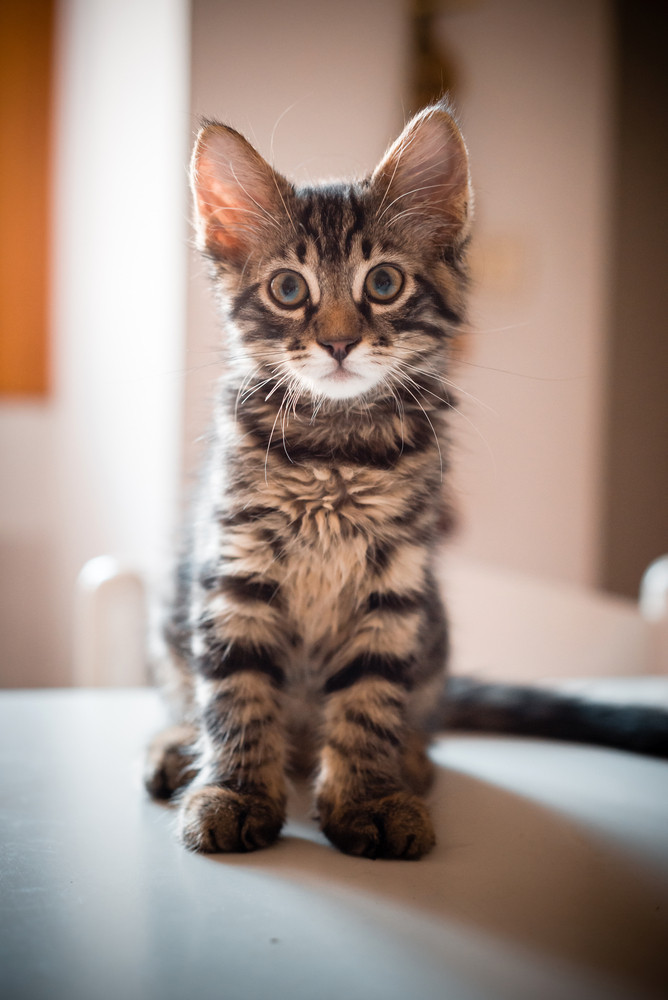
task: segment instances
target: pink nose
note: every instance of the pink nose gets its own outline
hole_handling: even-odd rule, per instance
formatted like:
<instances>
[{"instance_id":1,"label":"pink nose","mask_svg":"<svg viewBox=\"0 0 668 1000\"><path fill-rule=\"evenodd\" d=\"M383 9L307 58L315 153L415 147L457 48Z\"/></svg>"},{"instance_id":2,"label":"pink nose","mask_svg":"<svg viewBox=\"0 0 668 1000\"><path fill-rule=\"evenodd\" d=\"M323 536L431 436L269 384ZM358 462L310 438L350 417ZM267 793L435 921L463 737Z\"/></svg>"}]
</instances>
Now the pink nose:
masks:
<instances>
[{"instance_id":1,"label":"pink nose","mask_svg":"<svg viewBox=\"0 0 668 1000\"><path fill-rule=\"evenodd\" d=\"M361 338L346 339L327 341L317 341L340 365L357 343L359 343Z\"/></svg>"}]
</instances>

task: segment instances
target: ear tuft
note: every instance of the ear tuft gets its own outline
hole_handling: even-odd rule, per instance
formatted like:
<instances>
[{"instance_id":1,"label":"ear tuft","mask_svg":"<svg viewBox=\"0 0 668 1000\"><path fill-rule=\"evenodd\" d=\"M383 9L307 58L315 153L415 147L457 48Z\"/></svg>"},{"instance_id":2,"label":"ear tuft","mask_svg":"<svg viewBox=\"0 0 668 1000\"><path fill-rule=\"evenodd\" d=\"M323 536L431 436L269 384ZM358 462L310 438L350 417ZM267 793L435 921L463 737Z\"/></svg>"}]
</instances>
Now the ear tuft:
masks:
<instances>
[{"instance_id":1,"label":"ear tuft","mask_svg":"<svg viewBox=\"0 0 668 1000\"><path fill-rule=\"evenodd\" d=\"M243 264L252 250L265 244L270 232L281 228L286 199L291 189L289 183L272 169L240 133L218 122L208 122L199 132L192 157L190 174L195 210L195 226L198 247L220 261L234 265Z\"/></svg>"},{"instance_id":2,"label":"ear tuft","mask_svg":"<svg viewBox=\"0 0 668 1000\"><path fill-rule=\"evenodd\" d=\"M421 110L407 125L397 140L393 143L372 175L371 183L380 196L379 218L384 217L391 224L395 222L417 229L425 236L431 235L435 241L460 244L469 233L472 217L473 198L470 182L467 148L446 100Z\"/></svg>"}]
</instances>

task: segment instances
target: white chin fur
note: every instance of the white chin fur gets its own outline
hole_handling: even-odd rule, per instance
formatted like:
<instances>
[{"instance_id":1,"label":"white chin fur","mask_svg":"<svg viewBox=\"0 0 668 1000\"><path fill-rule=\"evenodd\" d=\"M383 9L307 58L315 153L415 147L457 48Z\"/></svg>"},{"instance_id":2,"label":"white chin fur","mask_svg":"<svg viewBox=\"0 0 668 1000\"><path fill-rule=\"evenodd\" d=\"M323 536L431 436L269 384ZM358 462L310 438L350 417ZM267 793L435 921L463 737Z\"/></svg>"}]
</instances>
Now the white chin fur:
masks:
<instances>
[{"instance_id":1,"label":"white chin fur","mask_svg":"<svg viewBox=\"0 0 668 1000\"><path fill-rule=\"evenodd\" d=\"M372 389L382 379L382 372L377 364L370 364L361 353L347 360L340 366L330 358L310 358L300 369L298 375L301 382L317 397L324 397L335 400L352 399L363 395Z\"/></svg>"}]
</instances>

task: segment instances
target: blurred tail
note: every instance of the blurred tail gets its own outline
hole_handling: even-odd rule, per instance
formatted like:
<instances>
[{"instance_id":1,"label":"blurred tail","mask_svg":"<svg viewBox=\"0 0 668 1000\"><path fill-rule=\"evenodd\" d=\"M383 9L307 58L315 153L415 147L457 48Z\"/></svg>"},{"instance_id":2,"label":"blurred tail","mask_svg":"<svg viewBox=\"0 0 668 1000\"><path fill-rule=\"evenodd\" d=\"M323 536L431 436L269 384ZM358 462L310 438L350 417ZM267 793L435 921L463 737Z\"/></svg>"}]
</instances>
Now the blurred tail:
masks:
<instances>
[{"instance_id":1,"label":"blurred tail","mask_svg":"<svg viewBox=\"0 0 668 1000\"><path fill-rule=\"evenodd\" d=\"M447 680L444 703L439 714L438 725L451 729L541 737L549 739L600 745L657 757L668 758L668 710L651 706L621 705L590 700L535 687L478 682L467 678L453 677Z\"/></svg>"}]
</instances>

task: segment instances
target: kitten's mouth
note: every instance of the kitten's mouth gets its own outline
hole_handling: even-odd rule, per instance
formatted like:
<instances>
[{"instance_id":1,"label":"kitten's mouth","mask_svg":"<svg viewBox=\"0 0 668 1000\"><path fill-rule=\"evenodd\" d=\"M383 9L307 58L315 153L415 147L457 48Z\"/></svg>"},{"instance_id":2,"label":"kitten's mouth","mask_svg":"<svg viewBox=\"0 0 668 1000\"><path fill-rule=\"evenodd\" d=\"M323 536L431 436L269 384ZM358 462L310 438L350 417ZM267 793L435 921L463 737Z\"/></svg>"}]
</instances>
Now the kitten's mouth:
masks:
<instances>
[{"instance_id":1,"label":"kitten's mouth","mask_svg":"<svg viewBox=\"0 0 668 1000\"><path fill-rule=\"evenodd\" d=\"M335 362L332 358L315 356L302 366L299 374L301 379L316 396L323 396L333 399L348 399L365 394L371 389L377 380L376 370L371 371L366 358L362 356L351 359L345 358Z\"/></svg>"},{"instance_id":2,"label":"kitten's mouth","mask_svg":"<svg viewBox=\"0 0 668 1000\"><path fill-rule=\"evenodd\" d=\"M338 381L345 380L352 378L361 377L358 375L343 363L340 363L327 377Z\"/></svg>"},{"instance_id":3,"label":"kitten's mouth","mask_svg":"<svg viewBox=\"0 0 668 1000\"><path fill-rule=\"evenodd\" d=\"M327 373L322 375L317 381L316 390L333 399L348 399L363 395L372 387L368 375L358 371L344 363Z\"/></svg>"}]
</instances>

